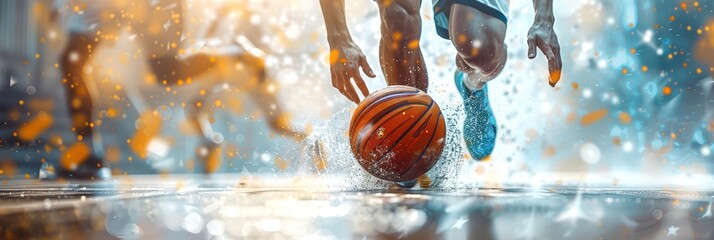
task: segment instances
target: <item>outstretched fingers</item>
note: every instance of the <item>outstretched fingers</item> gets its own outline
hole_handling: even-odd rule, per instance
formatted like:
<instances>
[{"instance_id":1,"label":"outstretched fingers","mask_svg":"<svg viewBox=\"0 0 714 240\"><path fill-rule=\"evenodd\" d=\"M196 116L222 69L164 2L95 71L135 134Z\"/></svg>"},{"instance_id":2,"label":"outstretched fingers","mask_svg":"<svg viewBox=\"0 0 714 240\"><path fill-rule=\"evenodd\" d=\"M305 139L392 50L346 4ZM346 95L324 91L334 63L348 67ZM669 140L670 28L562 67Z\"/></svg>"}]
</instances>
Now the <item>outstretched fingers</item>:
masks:
<instances>
[{"instance_id":1,"label":"outstretched fingers","mask_svg":"<svg viewBox=\"0 0 714 240\"><path fill-rule=\"evenodd\" d=\"M545 55L548 61L549 79L549 83L553 88L560 79L561 72L562 66L562 59L561 59L559 46L556 42L555 44L551 43L546 43L541 41L538 42L538 46Z\"/></svg>"},{"instance_id":2,"label":"outstretched fingers","mask_svg":"<svg viewBox=\"0 0 714 240\"><path fill-rule=\"evenodd\" d=\"M362 78L359 72L355 72L353 76L354 81L357 86L360 90L363 96L365 96L369 95L369 91L364 80Z\"/></svg>"},{"instance_id":3,"label":"outstretched fingers","mask_svg":"<svg viewBox=\"0 0 714 240\"><path fill-rule=\"evenodd\" d=\"M355 86L358 88L360 93L365 97L369 94L369 90L362 76L362 72L369 77L372 78L376 77L372 69L369 65L365 57L361 52L357 53L351 52L349 59L354 59L349 61L346 57L343 60L335 59L335 63L331 63L331 70L332 86L351 101L358 104L360 101L360 97ZM363 70L360 72L360 67Z\"/></svg>"},{"instance_id":4,"label":"outstretched fingers","mask_svg":"<svg viewBox=\"0 0 714 240\"><path fill-rule=\"evenodd\" d=\"M368 63L365 56L363 54L360 59L360 65L363 71L367 76L371 78L375 78L376 76L371 67Z\"/></svg>"},{"instance_id":5,"label":"outstretched fingers","mask_svg":"<svg viewBox=\"0 0 714 240\"><path fill-rule=\"evenodd\" d=\"M537 54L536 47L536 38L533 36L529 36L527 40L528 48L528 57L529 59L533 59L535 58Z\"/></svg>"},{"instance_id":6,"label":"outstretched fingers","mask_svg":"<svg viewBox=\"0 0 714 240\"><path fill-rule=\"evenodd\" d=\"M341 81L342 85L341 87L344 95L351 101L357 103L359 103L359 98L351 82L351 78L352 78L351 74L348 73L343 76L341 76L342 80Z\"/></svg>"}]
</instances>

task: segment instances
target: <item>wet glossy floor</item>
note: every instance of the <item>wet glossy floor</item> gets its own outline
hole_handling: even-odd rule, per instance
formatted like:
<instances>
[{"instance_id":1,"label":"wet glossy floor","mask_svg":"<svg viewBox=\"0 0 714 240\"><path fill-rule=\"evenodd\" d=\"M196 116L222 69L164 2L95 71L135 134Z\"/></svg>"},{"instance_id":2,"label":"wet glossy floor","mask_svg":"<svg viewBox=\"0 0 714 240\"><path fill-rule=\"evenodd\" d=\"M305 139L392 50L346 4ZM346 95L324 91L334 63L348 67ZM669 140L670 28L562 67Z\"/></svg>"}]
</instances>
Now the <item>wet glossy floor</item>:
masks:
<instances>
[{"instance_id":1,"label":"wet glossy floor","mask_svg":"<svg viewBox=\"0 0 714 240\"><path fill-rule=\"evenodd\" d=\"M231 180L182 179L161 177L126 177L103 183L64 183L29 181L7 181L0 190L0 229L3 239L53 238L66 239L363 239L714 239L714 219L711 211L714 193L710 191L636 190L559 188L525 189L457 189L445 191L414 190L352 191L335 191L317 187L290 188L290 179L271 185L253 183L269 181L251 179Z\"/></svg>"}]
</instances>

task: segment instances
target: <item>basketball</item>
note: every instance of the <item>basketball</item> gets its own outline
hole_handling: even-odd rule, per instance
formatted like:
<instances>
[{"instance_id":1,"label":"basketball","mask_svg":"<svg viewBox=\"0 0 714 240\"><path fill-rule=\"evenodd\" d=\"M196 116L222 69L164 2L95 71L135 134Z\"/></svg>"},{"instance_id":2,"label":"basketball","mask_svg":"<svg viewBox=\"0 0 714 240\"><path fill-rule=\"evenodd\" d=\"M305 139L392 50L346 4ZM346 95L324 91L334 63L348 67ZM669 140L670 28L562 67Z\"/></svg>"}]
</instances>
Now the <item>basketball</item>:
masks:
<instances>
[{"instance_id":1,"label":"basketball","mask_svg":"<svg viewBox=\"0 0 714 240\"><path fill-rule=\"evenodd\" d=\"M389 181L400 182L415 180L433 167L443 151L446 131L444 117L437 103L426 93L416 88L398 85L383 88L370 94L359 104L352 117L349 130L350 145L353 154L361 166L368 172L378 178Z\"/></svg>"}]
</instances>

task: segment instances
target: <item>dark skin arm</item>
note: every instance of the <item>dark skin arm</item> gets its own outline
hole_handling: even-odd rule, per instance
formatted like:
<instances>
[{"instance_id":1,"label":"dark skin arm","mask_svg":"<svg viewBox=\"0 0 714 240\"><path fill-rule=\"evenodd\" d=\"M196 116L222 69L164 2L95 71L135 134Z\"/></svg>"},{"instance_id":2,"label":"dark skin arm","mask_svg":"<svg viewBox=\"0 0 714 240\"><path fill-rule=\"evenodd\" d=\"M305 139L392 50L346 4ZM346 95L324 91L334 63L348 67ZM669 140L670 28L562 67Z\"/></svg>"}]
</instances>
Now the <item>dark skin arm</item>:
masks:
<instances>
[{"instance_id":1,"label":"dark skin arm","mask_svg":"<svg viewBox=\"0 0 714 240\"><path fill-rule=\"evenodd\" d=\"M358 87L363 96L367 96L369 92L360 72L360 67L366 76L372 78L376 77L368 63L362 51L353 41L347 27L345 16L345 4L344 0L320 0L320 3L324 18L328 37L328 41L330 48L330 68L332 85L350 100L356 103L360 103L360 99L351 81Z\"/></svg>"},{"instance_id":2,"label":"dark skin arm","mask_svg":"<svg viewBox=\"0 0 714 240\"><path fill-rule=\"evenodd\" d=\"M549 83L553 88L560 79L562 66L562 61L560 51L560 47L557 36L553 29L554 22L553 7L553 0L533 0L533 2L535 13L535 19L533 24L528 33L528 37L527 41L528 45L528 57L531 59L535 58L537 53L536 48L540 49L548 60L549 76Z\"/></svg>"}]
</instances>

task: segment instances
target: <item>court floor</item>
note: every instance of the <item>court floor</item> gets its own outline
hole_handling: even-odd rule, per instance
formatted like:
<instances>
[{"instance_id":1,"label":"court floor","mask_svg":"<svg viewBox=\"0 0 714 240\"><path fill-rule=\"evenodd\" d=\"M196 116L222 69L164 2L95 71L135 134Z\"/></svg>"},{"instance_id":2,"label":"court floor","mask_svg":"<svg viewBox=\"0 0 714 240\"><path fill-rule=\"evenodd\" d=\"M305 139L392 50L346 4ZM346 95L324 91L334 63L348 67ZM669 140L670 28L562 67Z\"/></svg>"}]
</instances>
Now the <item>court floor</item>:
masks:
<instances>
[{"instance_id":1,"label":"court floor","mask_svg":"<svg viewBox=\"0 0 714 240\"><path fill-rule=\"evenodd\" d=\"M418 189L404 190L397 188L377 190L336 190L323 185L324 178L314 177L288 178L224 175L210 177L191 175L140 175L136 176L118 176L107 182L54 182L31 180L7 180L0 189L0 229L3 239L43 239L50 238L73 239L348 239L714 239L714 219L711 212L714 191L698 190L654 190L631 188L582 188L561 186L534 188L462 188L435 190Z\"/></svg>"}]
</instances>

